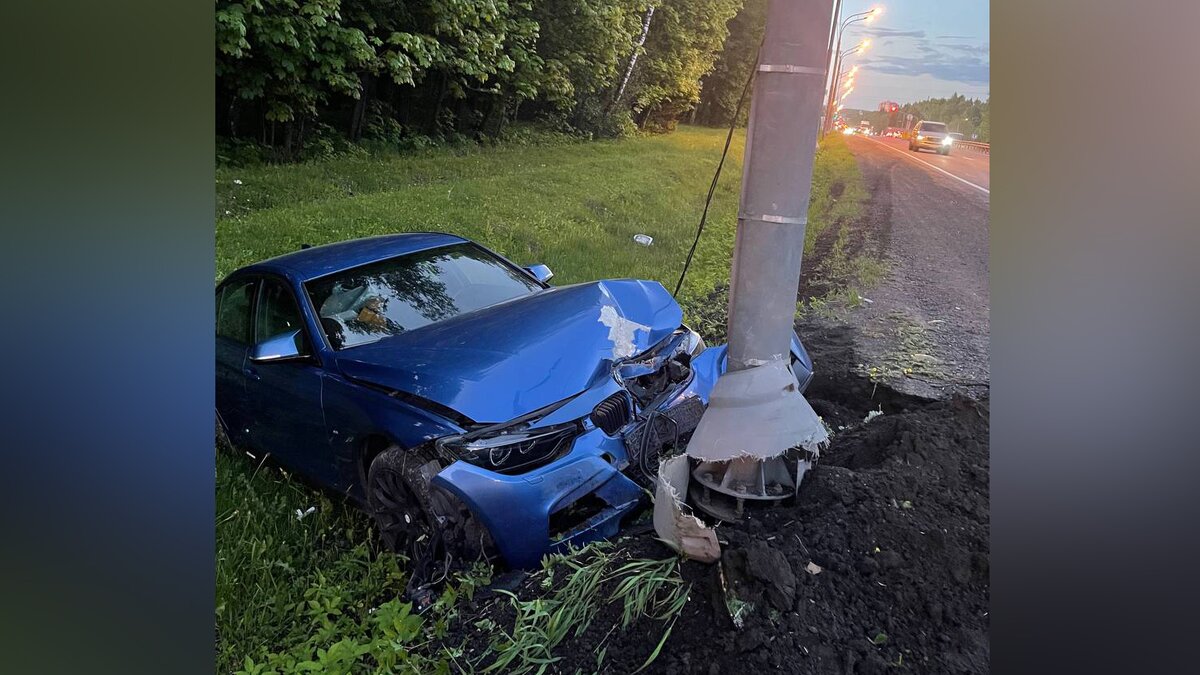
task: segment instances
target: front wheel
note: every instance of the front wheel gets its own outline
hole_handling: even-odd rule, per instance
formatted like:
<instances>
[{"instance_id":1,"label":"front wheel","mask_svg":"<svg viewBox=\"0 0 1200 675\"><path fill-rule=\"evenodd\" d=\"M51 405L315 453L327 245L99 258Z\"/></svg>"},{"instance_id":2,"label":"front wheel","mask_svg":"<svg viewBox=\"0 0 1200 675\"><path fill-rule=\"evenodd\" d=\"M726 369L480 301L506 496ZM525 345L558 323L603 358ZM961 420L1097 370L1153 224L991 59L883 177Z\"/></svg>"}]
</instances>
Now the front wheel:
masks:
<instances>
[{"instance_id":1,"label":"front wheel","mask_svg":"<svg viewBox=\"0 0 1200 675\"><path fill-rule=\"evenodd\" d=\"M943 155L944 156L948 156L950 153L948 149L942 149L944 150L939 150L939 154Z\"/></svg>"},{"instance_id":2,"label":"front wheel","mask_svg":"<svg viewBox=\"0 0 1200 675\"><path fill-rule=\"evenodd\" d=\"M407 451L397 446L392 446L377 455L370 464L367 479L367 496L369 508L377 524L381 541L388 550L395 553L408 554L413 544L432 533L432 522L424 501L420 499L421 488L417 479L422 458L415 453Z\"/></svg>"},{"instance_id":3,"label":"front wheel","mask_svg":"<svg viewBox=\"0 0 1200 675\"><path fill-rule=\"evenodd\" d=\"M412 559L451 555L471 560L490 559L496 556L495 545L488 531L463 502L453 495L432 485L432 479L441 469L440 463L429 453L420 448L411 450L394 445L374 457L368 470L366 489L369 509L376 522L382 544L391 552L408 556Z\"/></svg>"}]
</instances>

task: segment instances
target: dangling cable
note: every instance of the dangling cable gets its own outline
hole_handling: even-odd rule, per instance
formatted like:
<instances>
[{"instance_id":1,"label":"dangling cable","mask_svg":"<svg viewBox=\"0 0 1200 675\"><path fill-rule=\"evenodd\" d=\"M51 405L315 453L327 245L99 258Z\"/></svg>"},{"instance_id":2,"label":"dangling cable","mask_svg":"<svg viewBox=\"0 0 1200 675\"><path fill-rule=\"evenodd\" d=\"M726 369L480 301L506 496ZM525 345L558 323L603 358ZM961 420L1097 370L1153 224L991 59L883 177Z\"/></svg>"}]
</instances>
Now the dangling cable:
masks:
<instances>
[{"instance_id":1,"label":"dangling cable","mask_svg":"<svg viewBox=\"0 0 1200 675\"><path fill-rule=\"evenodd\" d=\"M690 248L684 266L672 297L677 297L685 278L705 225L710 206L731 142L732 137L746 97L757 70L758 57L757 53L750 73L745 82L726 137L722 153L708 192L694 241Z\"/></svg>"}]
</instances>

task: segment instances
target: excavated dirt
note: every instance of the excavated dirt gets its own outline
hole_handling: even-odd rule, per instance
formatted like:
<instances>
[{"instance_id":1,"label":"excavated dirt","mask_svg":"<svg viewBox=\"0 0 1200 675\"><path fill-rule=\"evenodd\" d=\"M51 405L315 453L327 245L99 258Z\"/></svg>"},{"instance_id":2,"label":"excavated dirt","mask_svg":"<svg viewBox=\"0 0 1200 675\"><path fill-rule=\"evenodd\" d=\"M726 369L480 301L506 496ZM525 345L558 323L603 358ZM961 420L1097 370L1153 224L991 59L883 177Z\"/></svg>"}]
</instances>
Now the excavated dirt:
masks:
<instances>
[{"instance_id":1,"label":"excavated dirt","mask_svg":"<svg viewBox=\"0 0 1200 675\"><path fill-rule=\"evenodd\" d=\"M692 584L690 597L657 659L644 672L664 673L781 672L822 673L876 673L901 669L923 673L982 673L989 669L989 401L986 390L978 400L955 396L937 401L903 394L854 374L853 334L843 327L809 324L798 327L817 367L817 377L805 395L834 431L831 446L805 478L795 502L756 512L743 523L719 526L723 558L718 564L682 563L682 576ZM620 631L620 607L607 606L584 634L559 644L548 673L595 672L599 645L606 645L603 672L624 673L635 671L653 651L666 626L645 618ZM480 598L456 624L450 639L467 638L469 654L481 654L489 636L473 626L483 616L509 631L515 618L509 601ZM646 526L616 542L617 549L631 557L667 558L671 553ZM524 600L547 593L532 576L514 590ZM741 627L733 623L726 588L736 597ZM870 411L883 412L865 422Z\"/></svg>"}]
</instances>

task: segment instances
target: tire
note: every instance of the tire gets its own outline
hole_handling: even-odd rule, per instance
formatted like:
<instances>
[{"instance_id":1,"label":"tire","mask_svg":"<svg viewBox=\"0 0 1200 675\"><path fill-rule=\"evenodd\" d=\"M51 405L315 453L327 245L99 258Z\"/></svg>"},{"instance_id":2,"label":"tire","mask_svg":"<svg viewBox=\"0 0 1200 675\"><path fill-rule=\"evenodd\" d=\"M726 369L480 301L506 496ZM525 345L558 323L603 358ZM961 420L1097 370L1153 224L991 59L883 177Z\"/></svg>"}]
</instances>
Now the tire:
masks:
<instances>
[{"instance_id":1,"label":"tire","mask_svg":"<svg viewBox=\"0 0 1200 675\"><path fill-rule=\"evenodd\" d=\"M457 497L430 484L430 479L441 467L432 454L420 449L409 450L393 444L375 456L369 467L365 489L369 510L376 523L382 545L393 553L413 557L414 545L425 537L425 541L432 540L436 534L439 541L436 547L453 556L474 560L496 558L496 550L489 532Z\"/></svg>"},{"instance_id":2,"label":"tire","mask_svg":"<svg viewBox=\"0 0 1200 675\"><path fill-rule=\"evenodd\" d=\"M433 532L433 520L428 508L428 500L419 498L423 490L418 482L419 468L428 460L417 453L392 445L374 457L369 467L365 489L369 510L377 525L381 542L386 549L396 554L408 554L413 544L424 536L428 537Z\"/></svg>"},{"instance_id":3,"label":"tire","mask_svg":"<svg viewBox=\"0 0 1200 675\"><path fill-rule=\"evenodd\" d=\"M939 150L939 154L945 156L949 156L950 153L949 150Z\"/></svg>"}]
</instances>

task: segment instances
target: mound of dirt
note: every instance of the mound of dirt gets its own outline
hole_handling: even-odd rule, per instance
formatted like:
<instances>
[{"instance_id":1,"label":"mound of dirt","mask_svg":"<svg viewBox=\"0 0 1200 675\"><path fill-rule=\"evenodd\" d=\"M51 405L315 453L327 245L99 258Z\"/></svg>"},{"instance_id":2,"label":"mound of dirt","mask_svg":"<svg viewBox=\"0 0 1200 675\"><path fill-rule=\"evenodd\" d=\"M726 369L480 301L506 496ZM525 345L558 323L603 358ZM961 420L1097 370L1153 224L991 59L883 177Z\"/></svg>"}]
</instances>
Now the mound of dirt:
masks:
<instances>
[{"instance_id":1,"label":"mound of dirt","mask_svg":"<svg viewBox=\"0 0 1200 675\"><path fill-rule=\"evenodd\" d=\"M956 396L938 401L905 395L855 375L851 335L838 329L809 325L802 334L819 371L806 396L834 430L831 446L807 474L795 502L753 511L743 523L719 525L723 559L714 565L688 561L681 565L682 576L692 584L691 593L657 659L643 672L704 673L770 671L816 673L877 673L903 667L921 673L981 673L989 669L989 401ZM550 672L595 672L599 645L605 645L603 672L633 672L651 655L666 625L644 618L622 632L619 606L602 608L589 630L558 645ZM617 541L616 546L631 557L668 558L671 552L646 531ZM480 611L506 630L515 618L509 602L481 603ZM529 582L515 591L523 599L540 596L547 590ZM475 650L486 646L486 635L468 637ZM461 628L469 633L472 619Z\"/></svg>"}]
</instances>

